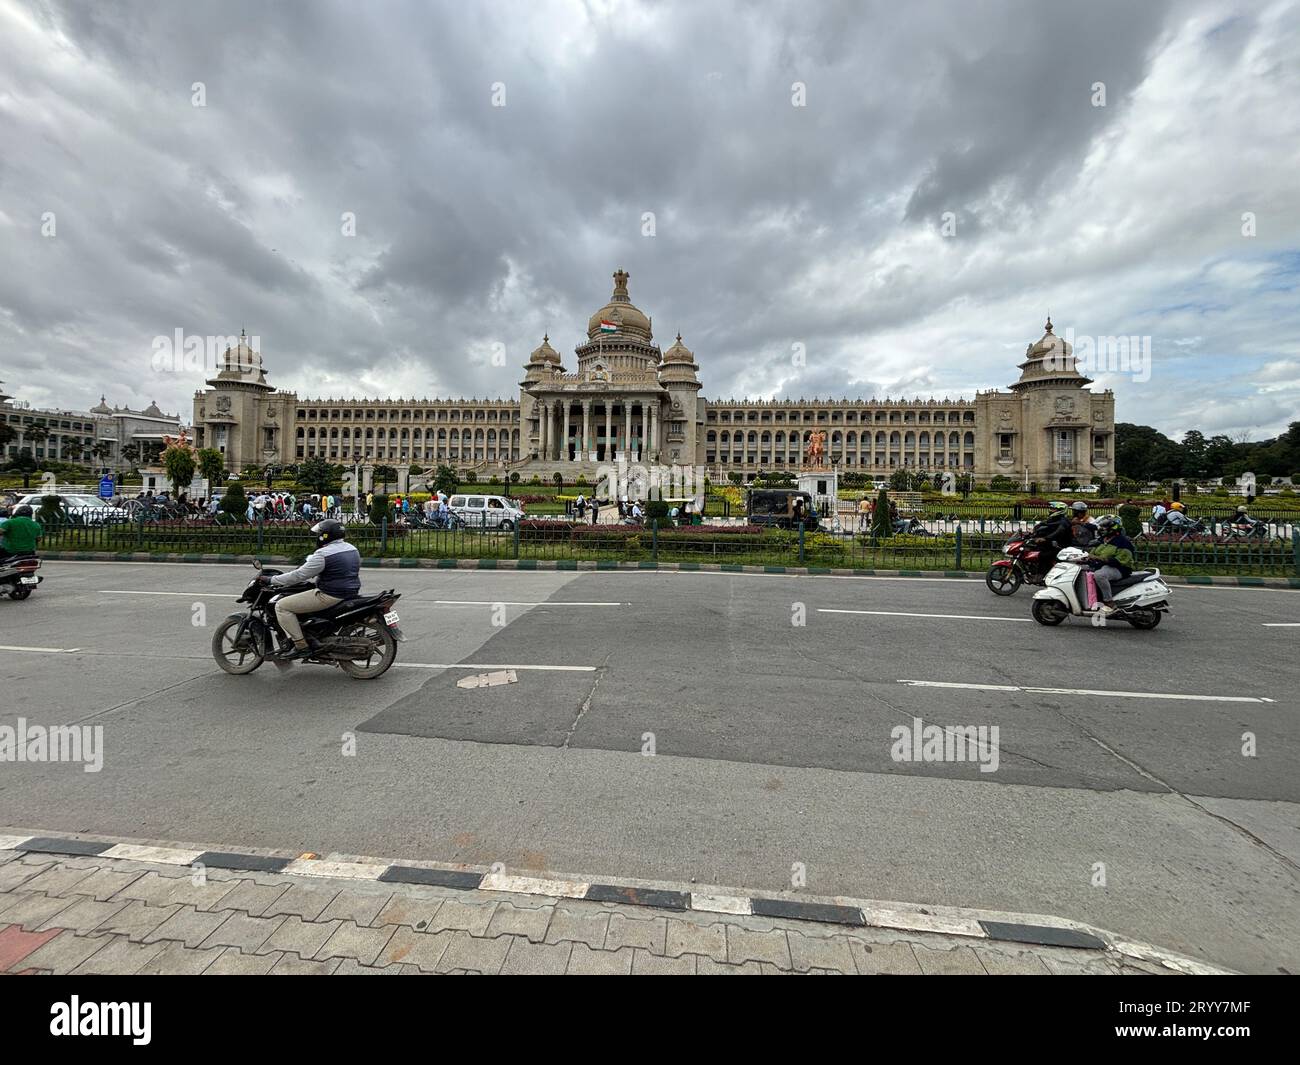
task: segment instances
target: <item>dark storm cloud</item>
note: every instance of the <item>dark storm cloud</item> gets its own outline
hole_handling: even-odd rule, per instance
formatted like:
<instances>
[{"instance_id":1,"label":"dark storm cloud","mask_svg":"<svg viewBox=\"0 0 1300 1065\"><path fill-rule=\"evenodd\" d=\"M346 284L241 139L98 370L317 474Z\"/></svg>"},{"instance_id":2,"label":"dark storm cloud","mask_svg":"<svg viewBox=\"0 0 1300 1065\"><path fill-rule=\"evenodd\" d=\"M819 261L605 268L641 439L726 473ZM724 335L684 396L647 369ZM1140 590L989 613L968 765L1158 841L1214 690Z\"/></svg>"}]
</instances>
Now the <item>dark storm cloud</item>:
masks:
<instances>
[{"instance_id":1,"label":"dark storm cloud","mask_svg":"<svg viewBox=\"0 0 1300 1065\"><path fill-rule=\"evenodd\" d=\"M702 363L706 394L962 391L1009 381L1018 348L1035 338L1047 293L1067 293L1078 315L1107 307L1103 278L1131 265L1132 250L1114 239L1078 241L1060 198L1107 137L1131 136L1135 96L1195 5L1173 11L1164 3L805 4L515 3L0 3L0 25L17 46L0 80L0 377L42 373L33 401L90 404L100 392L185 410L197 379L148 372L151 338L174 331L259 334L273 383L308 391L514 396L526 354L547 330L562 353L574 346L621 265L663 343L680 330ZM1269 29L1229 10L1207 22L1198 53L1233 77ZM1168 235L1188 232L1187 217L1162 217L1164 196L1142 190L1151 236L1131 236L1178 260ZM935 231L944 210L958 215L959 240L942 242ZM1200 230L1183 238L1192 262L1210 256ZM1107 82L1108 107L1089 106L1094 81ZM58 215L58 237L39 235L44 211ZM504 343L510 365L493 367L486 351ZM1170 284L1157 269L1129 290ZM191 107L192 83L205 84L207 107ZM791 106L792 83L806 86L807 107ZM492 84L504 83L506 107L491 107ZM345 211L356 216L356 237L340 232ZM643 213L654 212L656 236L642 236ZM793 344L807 349L807 366L791 364Z\"/></svg>"}]
</instances>

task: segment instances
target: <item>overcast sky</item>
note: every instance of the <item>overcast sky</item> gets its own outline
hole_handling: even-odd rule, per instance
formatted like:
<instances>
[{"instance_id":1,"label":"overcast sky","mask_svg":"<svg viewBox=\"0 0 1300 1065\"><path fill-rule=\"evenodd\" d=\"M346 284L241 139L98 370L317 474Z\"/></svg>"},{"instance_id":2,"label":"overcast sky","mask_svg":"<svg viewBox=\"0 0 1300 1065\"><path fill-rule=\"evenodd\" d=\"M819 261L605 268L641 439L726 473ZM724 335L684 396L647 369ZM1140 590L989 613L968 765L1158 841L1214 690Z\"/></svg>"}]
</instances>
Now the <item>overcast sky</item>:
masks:
<instances>
[{"instance_id":1,"label":"overcast sky","mask_svg":"<svg viewBox=\"0 0 1300 1065\"><path fill-rule=\"evenodd\" d=\"M946 3L789 2L304 2L64 3L0 0L0 381L32 405L148 404L189 413L203 374L155 367L156 336L258 335L270 382L305 396L516 396L527 355L547 331L570 370L589 315L606 301L618 266L664 348L678 331L698 356L706 397L955 396L1007 385L1050 310L1058 335L1150 337L1150 364L1097 376L1117 393L1117 418L1164 429L1272 436L1300 415L1300 12L1297 4L1126 0Z\"/></svg>"}]
</instances>

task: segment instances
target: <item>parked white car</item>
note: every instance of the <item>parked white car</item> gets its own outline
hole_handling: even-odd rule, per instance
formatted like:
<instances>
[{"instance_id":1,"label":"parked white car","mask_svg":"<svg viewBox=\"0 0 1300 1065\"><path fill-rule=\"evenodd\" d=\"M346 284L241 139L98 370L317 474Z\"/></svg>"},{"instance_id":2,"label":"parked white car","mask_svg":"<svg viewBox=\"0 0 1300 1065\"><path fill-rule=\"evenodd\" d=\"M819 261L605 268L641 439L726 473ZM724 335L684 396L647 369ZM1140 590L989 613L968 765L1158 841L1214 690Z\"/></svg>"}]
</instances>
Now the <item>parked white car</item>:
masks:
<instances>
[{"instance_id":1,"label":"parked white car","mask_svg":"<svg viewBox=\"0 0 1300 1065\"><path fill-rule=\"evenodd\" d=\"M508 497L489 495L465 495L457 494L448 499L448 508L470 529L490 529L513 530L524 517L524 512L518 503Z\"/></svg>"},{"instance_id":2,"label":"parked white car","mask_svg":"<svg viewBox=\"0 0 1300 1065\"><path fill-rule=\"evenodd\" d=\"M86 495L61 495L65 509L74 520L89 525L109 524L130 521L129 512L122 508L113 506L96 496ZM39 511L43 496L50 493L34 493L23 496L18 503L32 506L34 512Z\"/></svg>"}]
</instances>

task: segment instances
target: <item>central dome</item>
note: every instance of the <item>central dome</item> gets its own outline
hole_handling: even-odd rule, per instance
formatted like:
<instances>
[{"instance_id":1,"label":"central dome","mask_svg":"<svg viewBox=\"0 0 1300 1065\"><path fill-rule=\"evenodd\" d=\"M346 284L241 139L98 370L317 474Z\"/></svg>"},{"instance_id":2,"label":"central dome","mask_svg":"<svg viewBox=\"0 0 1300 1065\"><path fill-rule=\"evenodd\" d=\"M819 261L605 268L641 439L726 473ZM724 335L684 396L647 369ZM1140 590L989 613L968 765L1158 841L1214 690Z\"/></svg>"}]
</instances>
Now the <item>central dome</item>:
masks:
<instances>
[{"instance_id":1,"label":"central dome","mask_svg":"<svg viewBox=\"0 0 1300 1065\"><path fill-rule=\"evenodd\" d=\"M631 303L627 289L628 274L621 269L613 273L614 289L609 302L590 317L588 327L588 339L594 341L602 336L612 339L629 336L646 341L652 340L651 324L646 315Z\"/></svg>"}]
</instances>

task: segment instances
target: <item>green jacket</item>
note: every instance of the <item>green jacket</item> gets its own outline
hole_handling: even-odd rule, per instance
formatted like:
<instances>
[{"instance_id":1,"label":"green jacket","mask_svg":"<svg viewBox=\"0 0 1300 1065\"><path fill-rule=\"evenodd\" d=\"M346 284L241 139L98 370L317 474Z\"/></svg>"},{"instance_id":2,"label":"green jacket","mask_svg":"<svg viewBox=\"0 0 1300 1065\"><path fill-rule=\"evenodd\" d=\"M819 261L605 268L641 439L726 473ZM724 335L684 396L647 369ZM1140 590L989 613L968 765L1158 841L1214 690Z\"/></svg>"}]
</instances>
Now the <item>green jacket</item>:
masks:
<instances>
[{"instance_id":1,"label":"green jacket","mask_svg":"<svg viewBox=\"0 0 1300 1065\"><path fill-rule=\"evenodd\" d=\"M1126 576L1133 571L1134 559L1131 542L1125 537L1121 535L1108 542L1104 542L1089 549L1089 553L1094 557L1116 565Z\"/></svg>"},{"instance_id":2,"label":"green jacket","mask_svg":"<svg viewBox=\"0 0 1300 1065\"><path fill-rule=\"evenodd\" d=\"M0 536L5 551L12 554L35 552L37 539L43 534L43 528L39 523L25 516L18 516L7 519L0 530Z\"/></svg>"}]
</instances>

